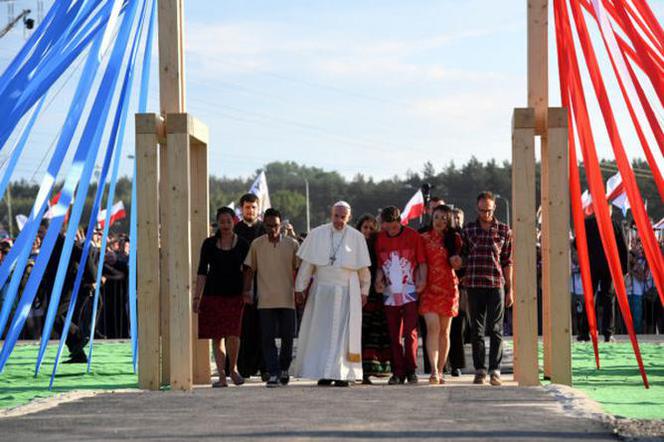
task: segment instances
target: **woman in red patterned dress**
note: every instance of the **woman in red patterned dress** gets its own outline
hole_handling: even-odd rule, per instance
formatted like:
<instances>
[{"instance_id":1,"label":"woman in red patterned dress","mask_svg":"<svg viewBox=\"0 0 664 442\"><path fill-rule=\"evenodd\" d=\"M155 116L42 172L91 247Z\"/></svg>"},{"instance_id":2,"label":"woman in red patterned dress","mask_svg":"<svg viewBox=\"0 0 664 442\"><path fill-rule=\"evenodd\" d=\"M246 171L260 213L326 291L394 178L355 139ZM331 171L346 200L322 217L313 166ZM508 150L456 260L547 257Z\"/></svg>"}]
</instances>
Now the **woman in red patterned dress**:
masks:
<instances>
[{"instance_id":1,"label":"woman in red patterned dress","mask_svg":"<svg viewBox=\"0 0 664 442\"><path fill-rule=\"evenodd\" d=\"M242 315L244 304L242 295L243 287L243 264L249 249L249 244L233 232L234 220L234 211L226 206L217 211L218 231L202 243L198 272L192 305L194 313L198 313L198 339L212 339L213 352L219 375L219 381L212 384L213 387L227 387L226 370L226 359L228 356L231 381L236 385L244 384L244 380L238 371L237 364L240 342Z\"/></svg>"},{"instance_id":2,"label":"woman in red patterned dress","mask_svg":"<svg viewBox=\"0 0 664 442\"><path fill-rule=\"evenodd\" d=\"M441 384L445 382L443 376L443 368L446 364L450 343L450 327L452 318L458 315L459 301L458 280L453 270L460 268L461 262L458 253L461 248L461 236L453 229L452 210L448 205L442 205L435 208L432 214L432 229L423 234L428 271L426 288L420 299L419 306L419 314L424 316L427 328L427 344L428 356L432 369L430 384Z\"/></svg>"}]
</instances>

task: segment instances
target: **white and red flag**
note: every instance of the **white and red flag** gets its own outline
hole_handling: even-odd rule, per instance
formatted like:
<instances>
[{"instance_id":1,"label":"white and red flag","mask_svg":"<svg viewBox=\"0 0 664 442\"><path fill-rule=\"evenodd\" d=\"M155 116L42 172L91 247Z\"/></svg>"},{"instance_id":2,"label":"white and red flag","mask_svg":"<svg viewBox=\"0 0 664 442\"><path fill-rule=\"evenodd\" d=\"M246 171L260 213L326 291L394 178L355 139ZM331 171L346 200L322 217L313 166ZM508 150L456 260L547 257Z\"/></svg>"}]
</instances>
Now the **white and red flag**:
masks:
<instances>
[{"instance_id":1,"label":"white and red flag","mask_svg":"<svg viewBox=\"0 0 664 442\"><path fill-rule=\"evenodd\" d=\"M606 185L606 189L607 201L611 202L615 206L621 209L624 217L630 208L629 202L620 173L617 173L608 179Z\"/></svg>"},{"instance_id":2,"label":"white and red flag","mask_svg":"<svg viewBox=\"0 0 664 442\"><path fill-rule=\"evenodd\" d=\"M624 216L626 216L626 212L630 209L629 201L619 172L609 178L606 183L606 200L622 210ZM592 197L587 189L582 195L582 206L585 214L588 216L593 213L592 202Z\"/></svg>"},{"instance_id":3,"label":"white and red flag","mask_svg":"<svg viewBox=\"0 0 664 442\"><path fill-rule=\"evenodd\" d=\"M402 212L401 217L401 224L407 225L410 220L423 216L425 212L424 196L421 190L418 190L408 202Z\"/></svg>"},{"instance_id":4,"label":"white and red flag","mask_svg":"<svg viewBox=\"0 0 664 442\"><path fill-rule=\"evenodd\" d=\"M48 209L45 214L44 217L46 219L50 219L54 217L53 209L57 204L61 195L61 192L59 192L47 203L48 205Z\"/></svg>"},{"instance_id":5,"label":"white and red flag","mask_svg":"<svg viewBox=\"0 0 664 442\"><path fill-rule=\"evenodd\" d=\"M110 221L109 227L111 226L117 221L126 217L126 213L124 205L122 201L119 201L112 206ZM104 228L105 223L106 219L106 209L104 209L99 212L97 219L100 228Z\"/></svg>"}]
</instances>

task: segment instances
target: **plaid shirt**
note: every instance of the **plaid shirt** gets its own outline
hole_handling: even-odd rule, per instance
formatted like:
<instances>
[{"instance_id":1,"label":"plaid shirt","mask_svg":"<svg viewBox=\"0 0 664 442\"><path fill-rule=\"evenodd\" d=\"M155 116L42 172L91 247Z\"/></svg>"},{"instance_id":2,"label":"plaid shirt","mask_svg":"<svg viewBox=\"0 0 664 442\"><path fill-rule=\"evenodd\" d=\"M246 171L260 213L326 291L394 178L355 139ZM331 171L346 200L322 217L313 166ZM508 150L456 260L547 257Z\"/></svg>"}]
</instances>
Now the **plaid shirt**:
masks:
<instances>
[{"instance_id":1,"label":"plaid shirt","mask_svg":"<svg viewBox=\"0 0 664 442\"><path fill-rule=\"evenodd\" d=\"M479 219L466 225L463 230L463 243L462 258L464 259L465 269L462 285L466 287L495 288L501 288L506 284L502 268L512 264L512 233L508 225L495 219L487 232L482 228Z\"/></svg>"}]
</instances>

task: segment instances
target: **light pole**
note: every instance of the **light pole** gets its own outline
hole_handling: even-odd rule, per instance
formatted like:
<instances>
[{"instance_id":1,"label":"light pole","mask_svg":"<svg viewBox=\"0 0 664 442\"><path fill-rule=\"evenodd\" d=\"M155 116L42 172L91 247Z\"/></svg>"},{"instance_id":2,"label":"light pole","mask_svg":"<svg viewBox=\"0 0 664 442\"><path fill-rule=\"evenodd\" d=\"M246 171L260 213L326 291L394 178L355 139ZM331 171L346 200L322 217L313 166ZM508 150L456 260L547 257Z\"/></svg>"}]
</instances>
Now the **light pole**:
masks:
<instances>
[{"instance_id":1,"label":"light pole","mask_svg":"<svg viewBox=\"0 0 664 442\"><path fill-rule=\"evenodd\" d=\"M496 199L501 199L505 201L506 205L506 216L505 220L507 225L509 226L510 224L510 215L509 211L510 207L510 203L508 199L498 194L495 195Z\"/></svg>"},{"instance_id":2,"label":"light pole","mask_svg":"<svg viewBox=\"0 0 664 442\"><path fill-rule=\"evenodd\" d=\"M306 204L306 223L307 233L311 232L310 231L310 208L309 187L309 183L308 178L304 177L305 184Z\"/></svg>"}]
</instances>

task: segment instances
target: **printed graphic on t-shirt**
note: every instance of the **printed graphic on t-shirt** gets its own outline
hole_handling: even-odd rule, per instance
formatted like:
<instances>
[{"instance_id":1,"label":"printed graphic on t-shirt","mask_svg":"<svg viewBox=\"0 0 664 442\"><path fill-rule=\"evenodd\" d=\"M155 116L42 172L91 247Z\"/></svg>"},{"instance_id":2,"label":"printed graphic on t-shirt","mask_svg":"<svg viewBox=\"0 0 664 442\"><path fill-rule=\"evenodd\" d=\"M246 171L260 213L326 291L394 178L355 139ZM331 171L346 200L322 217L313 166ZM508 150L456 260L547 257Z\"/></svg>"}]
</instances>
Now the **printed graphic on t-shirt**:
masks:
<instances>
[{"instance_id":1,"label":"printed graphic on t-shirt","mask_svg":"<svg viewBox=\"0 0 664 442\"><path fill-rule=\"evenodd\" d=\"M382 269L385 275L386 283L386 287L383 294L385 305L396 306L400 306L407 303L417 301L417 295L414 280L414 269L412 264L414 260L414 250L409 249L403 250L392 250L382 259L383 263Z\"/></svg>"}]
</instances>

